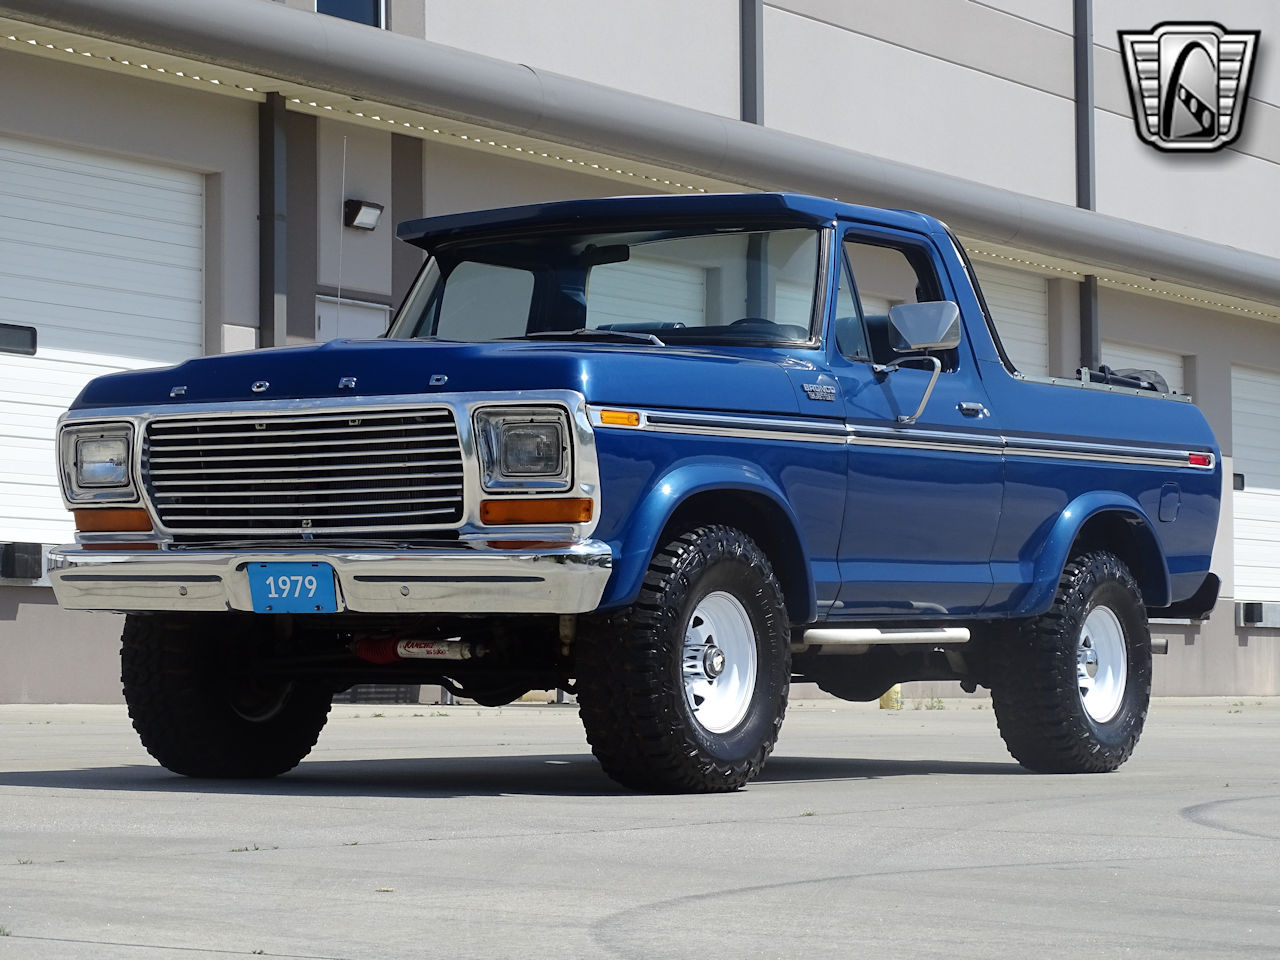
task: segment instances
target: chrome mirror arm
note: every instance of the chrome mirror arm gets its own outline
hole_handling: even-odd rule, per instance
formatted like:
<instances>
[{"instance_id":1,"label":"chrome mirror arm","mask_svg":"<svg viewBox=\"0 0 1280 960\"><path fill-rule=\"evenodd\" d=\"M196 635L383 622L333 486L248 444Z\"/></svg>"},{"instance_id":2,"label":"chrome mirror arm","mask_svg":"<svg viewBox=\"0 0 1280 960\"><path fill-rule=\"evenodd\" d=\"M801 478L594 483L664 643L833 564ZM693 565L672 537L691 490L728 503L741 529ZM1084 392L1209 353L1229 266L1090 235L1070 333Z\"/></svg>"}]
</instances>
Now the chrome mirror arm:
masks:
<instances>
[{"instance_id":1,"label":"chrome mirror arm","mask_svg":"<svg viewBox=\"0 0 1280 960\"><path fill-rule=\"evenodd\" d=\"M917 409L909 416L899 415L896 419L899 424L906 425L915 423L924 410L939 379L942 371L942 364L936 356L926 354L919 357L912 357L913 360L918 359L927 360L932 364L933 370L932 375ZM872 368L876 374L884 375L894 372L899 369L900 363L889 364L891 365L874 364Z\"/></svg>"}]
</instances>

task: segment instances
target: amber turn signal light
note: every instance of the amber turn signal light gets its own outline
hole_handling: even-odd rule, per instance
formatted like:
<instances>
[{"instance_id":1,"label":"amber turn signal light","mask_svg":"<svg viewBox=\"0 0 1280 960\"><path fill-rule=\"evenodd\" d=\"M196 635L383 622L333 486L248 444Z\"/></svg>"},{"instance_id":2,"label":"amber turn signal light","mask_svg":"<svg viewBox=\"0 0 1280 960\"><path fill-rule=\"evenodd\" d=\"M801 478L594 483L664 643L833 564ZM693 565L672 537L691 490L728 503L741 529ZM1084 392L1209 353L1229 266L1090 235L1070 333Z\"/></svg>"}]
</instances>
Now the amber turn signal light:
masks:
<instances>
[{"instance_id":1,"label":"amber turn signal light","mask_svg":"<svg viewBox=\"0 0 1280 960\"><path fill-rule=\"evenodd\" d=\"M77 530L81 532L149 532L153 530L152 521L144 509L103 508L105 509L78 509L73 512Z\"/></svg>"},{"instance_id":2,"label":"amber turn signal light","mask_svg":"<svg viewBox=\"0 0 1280 960\"><path fill-rule=\"evenodd\" d=\"M639 413L634 411L602 410L598 416L602 425L625 426L635 427L640 425L641 419Z\"/></svg>"},{"instance_id":3,"label":"amber turn signal light","mask_svg":"<svg viewBox=\"0 0 1280 960\"><path fill-rule=\"evenodd\" d=\"M561 498L552 499L482 500L480 514L482 523L489 525L518 524L581 523L589 521L593 514L593 504L590 498Z\"/></svg>"}]
</instances>

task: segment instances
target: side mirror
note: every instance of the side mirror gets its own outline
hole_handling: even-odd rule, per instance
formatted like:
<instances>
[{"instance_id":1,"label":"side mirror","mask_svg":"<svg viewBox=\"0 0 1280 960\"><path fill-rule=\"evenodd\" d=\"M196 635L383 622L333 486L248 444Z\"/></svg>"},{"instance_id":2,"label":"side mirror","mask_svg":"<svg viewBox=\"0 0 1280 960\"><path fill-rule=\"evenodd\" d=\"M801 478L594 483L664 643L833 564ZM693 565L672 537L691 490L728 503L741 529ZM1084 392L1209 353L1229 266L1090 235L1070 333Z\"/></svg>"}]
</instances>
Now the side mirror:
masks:
<instances>
[{"instance_id":1,"label":"side mirror","mask_svg":"<svg viewBox=\"0 0 1280 960\"><path fill-rule=\"evenodd\" d=\"M962 336L958 305L949 300L896 305L890 308L888 320L890 346L897 354L912 351L950 350L958 346ZM914 424L922 414L937 383L942 370L941 361L934 354L924 354L920 359L928 362L932 367L932 375L917 409L911 415L899 415L896 420L900 425ZM886 366L877 364L872 366L877 374L886 375L897 370L900 364L894 363Z\"/></svg>"},{"instance_id":2,"label":"side mirror","mask_svg":"<svg viewBox=\"0 0 1280 960\"><path fill-rule=\"evenodd\" d=\"M890 343L893 350L899 353L923 350L949 350L958 347L962 336L959 310L957 304L951 301L932 301L926 302L901 304L891 307L888 314Z\"/></svg>"}]
</instances>

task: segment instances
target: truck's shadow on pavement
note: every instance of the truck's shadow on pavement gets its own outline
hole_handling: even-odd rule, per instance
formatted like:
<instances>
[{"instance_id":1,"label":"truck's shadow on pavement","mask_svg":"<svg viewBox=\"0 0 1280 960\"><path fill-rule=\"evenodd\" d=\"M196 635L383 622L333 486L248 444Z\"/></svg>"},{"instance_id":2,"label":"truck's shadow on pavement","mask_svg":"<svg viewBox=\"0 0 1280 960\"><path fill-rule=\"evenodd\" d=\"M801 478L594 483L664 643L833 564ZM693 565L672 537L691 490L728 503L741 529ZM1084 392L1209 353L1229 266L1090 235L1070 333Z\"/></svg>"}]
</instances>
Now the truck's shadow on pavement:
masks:
<instances>
[{"instance_id":1,"label":"truck's shadow on pavement","mask_svg":"<svg viewBox=\"0 0 1280 960\"><path fill-rule=\"evenodd\" d=\"M55 789L190 793L261 796L359 796L444 798L478 796L609 796L631 792L611 782L588 754L566 754L378 760L308 760L286 775L270 780L217 780L180 777L158 766L132 765L64 770L0 772L0 786ZM1002 776L1027 774L1015 763L872 759L782 756L771 759L762 776L745 790L790 783L869 780L905 776Z\"/></svg>"}]
</instances>

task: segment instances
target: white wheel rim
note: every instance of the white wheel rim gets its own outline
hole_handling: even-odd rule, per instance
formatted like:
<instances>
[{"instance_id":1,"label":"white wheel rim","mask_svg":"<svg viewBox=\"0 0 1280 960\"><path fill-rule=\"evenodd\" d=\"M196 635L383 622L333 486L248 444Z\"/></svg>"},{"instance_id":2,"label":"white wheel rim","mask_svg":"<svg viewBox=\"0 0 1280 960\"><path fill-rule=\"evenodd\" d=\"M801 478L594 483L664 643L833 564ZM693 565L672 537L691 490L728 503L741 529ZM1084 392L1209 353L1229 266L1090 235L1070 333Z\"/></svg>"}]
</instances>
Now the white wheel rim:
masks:
<instances>
[{"instance_id":1,"label":"white wheel rim","mask_svg":"<svg viewBox=\"0 0 1280 960\"><path fill-rule=\"evenodd\" d=\"M1108 722L1119 712L1124 696L1127 678L1127 652L1124 631L1116 614L1107 606L1097 606L1088 614L1082 627L1077 648L1077 668L1079 695L1086 712L1096 723Z\"/></svg>"},{"instance_id":2,"label":"white wheel rim","mask_svg":"<svg viewBox=\"0 0 1280 960\"><path fill-rule=\"evenodd\" d=\"M693 612L685 631L682 660L682 671L684 695L694 719L704 729L713 733L724 733L734 728L747 713L754 691L757 669L757 652L755 635L749 615L740 601L729 593L717 591L704 596Z\"/></svg>"}]
</instances>

